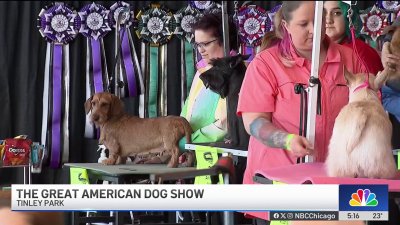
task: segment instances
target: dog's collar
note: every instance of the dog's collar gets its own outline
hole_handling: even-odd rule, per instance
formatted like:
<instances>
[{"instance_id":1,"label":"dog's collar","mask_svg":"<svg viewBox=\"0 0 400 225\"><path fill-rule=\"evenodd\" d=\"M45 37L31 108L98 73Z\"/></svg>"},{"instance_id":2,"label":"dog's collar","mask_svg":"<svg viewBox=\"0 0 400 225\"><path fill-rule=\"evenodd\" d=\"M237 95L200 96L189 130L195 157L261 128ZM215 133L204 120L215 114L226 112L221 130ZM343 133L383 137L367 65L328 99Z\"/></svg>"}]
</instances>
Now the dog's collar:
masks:
<instances>
[{"instance_id":1,"label":"dog's collar","mask_svg":"<svg viewBox=\"0 0 400 225\"><path fill-rule=\"evenodd\" d=\"M355 92L364 88L370 88L370 86L368 80L367 80L361 84L353 90L353 93L355 93Z\"/></svg>"}]
</instances>

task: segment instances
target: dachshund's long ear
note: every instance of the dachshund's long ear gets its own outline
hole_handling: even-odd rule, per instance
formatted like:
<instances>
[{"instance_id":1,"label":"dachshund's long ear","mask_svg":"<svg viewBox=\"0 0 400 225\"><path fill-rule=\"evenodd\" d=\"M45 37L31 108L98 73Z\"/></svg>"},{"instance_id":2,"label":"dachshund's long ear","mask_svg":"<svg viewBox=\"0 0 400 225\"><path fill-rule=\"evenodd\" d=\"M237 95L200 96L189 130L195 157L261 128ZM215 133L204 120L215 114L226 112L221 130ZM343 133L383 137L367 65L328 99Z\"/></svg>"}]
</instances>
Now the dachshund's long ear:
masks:
<instances>
[{"instance_id":1,"label":"dachshund's long ear","mask_svg":"<svg viewBox=\"0 0 400 225\"><path fill-rule=\"evenodd\" d=\"M85 112L87 114L88 114L92 108L91 102L93 98L93 97L92 95L89 99L88 98L84 104Z\"/></svg>"},{"instance_id":2,"label":"dachshund's long ear","mask_svg":"<svg viewBox=\"0 0 400 225\"><path fill-rule=\"evenodd\" d=\"M118 96L112 95L111 96L110 112L112 116L118 116L122 114L123 114L124 108L124 106L122 100L117 97Z\"/></svg>"}]
</instances>

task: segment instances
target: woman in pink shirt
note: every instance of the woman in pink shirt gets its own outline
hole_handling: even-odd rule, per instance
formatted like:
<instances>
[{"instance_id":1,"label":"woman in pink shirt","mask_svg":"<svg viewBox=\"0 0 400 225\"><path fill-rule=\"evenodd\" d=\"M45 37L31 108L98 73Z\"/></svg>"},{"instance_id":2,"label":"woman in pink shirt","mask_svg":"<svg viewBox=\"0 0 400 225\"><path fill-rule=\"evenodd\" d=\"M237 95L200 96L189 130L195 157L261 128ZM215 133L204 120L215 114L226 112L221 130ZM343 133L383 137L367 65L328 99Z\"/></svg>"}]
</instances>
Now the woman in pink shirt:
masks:
<instances>
[{"instance_id":1,"label":"woman in pink shirt","mask_svg":"<svg viewBox=\"0 0 400 225\"><path fill-rule=\"evenodd\" d=\"M304 137L297 135L299 129L300 95L294 93L295 84L308 84L311 72L311 61L313 38L315 1L302 1L294 2L284 1L281 8L275 16L277 26L275 30L276 36L279 40L271 47L266 49L258 54L249 65L239 94L238 115L242 116L246 130L251 135L248 152L247 165L243 180L243 184L253 184L253 176L259 170L288 165L296 163L297 158L307 155L314 155L314 161L323 162L327 155L327 150L335 119L341 109L348 101L348 89L343 73L344 66L353 73L365 71L350 48L344 47L331 41L328 36L322 35L321 42L319 77L321 84L321 106L322 114L317 116L316 120L315 141L315 146L311 146L309 141ZM259 212L250 212L246 214L266 220L268 214ZM325 34L325 26L322 26L321 34Z\"/></svg>"}]
</instances>

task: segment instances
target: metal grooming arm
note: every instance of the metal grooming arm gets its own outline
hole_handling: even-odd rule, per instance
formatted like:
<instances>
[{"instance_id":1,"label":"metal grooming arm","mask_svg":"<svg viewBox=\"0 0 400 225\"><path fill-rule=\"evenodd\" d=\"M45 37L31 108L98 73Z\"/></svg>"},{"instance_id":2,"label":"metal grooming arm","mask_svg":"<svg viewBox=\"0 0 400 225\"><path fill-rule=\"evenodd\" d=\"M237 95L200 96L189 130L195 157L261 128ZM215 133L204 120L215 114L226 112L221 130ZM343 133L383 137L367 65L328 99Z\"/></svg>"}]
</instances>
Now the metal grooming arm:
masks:
<instances>
[{"instance_id":1,"label":"metal grooming arm","mask_svg":"<svg viewBox=\"0 0 400 225\"><path fill-rule=\"evenodd\" d=\"M320 51L321 41L321 31L323 11L323 1L316 1L315 4L314 32L313 37L312 63L311 68L311 74L310 79L313 78L318 79ZM317 107L318 89L318 85L310 82L308 90L309 92L308 108L307 125L307 138L310 142L313 147L315 143L315 124ZM313 156L305 156L305 162L313 162Z\"/></svg>"}]
</instances>

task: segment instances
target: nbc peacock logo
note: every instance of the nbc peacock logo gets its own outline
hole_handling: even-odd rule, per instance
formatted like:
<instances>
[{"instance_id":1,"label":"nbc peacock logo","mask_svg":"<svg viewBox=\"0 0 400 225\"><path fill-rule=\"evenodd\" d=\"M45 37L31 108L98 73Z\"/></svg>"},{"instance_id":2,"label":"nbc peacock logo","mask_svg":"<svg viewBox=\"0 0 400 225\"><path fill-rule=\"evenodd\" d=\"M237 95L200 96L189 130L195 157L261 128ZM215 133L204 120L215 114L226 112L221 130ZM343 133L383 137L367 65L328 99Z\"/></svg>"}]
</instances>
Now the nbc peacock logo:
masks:
<instances>
[{"instance_id":1,"label":"nbc peacock logo","mask_svg":"<svg viewBox=\"0 0 400 225\"><path fill-rule=\"evenodd\" d=\"M354 207L361 206L365 206L374 207L378 205L378 200L376 199L376 195L373 193L368 189L359 189L358 188L357 193L353 193L351 196L351 200L349 202L350 206L356 206Z\"/></svg>"}]
</instances>

